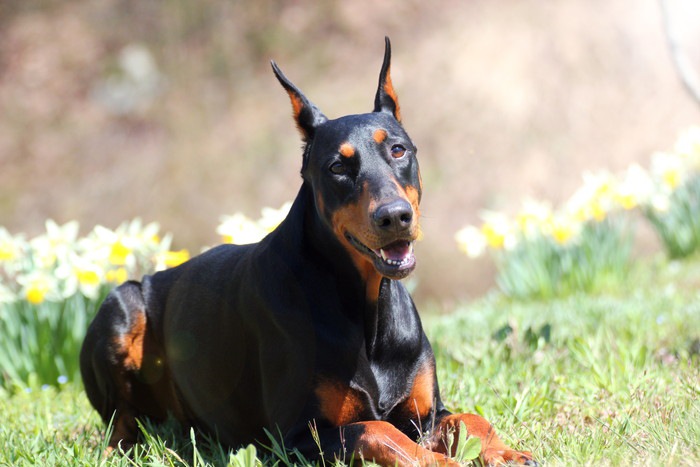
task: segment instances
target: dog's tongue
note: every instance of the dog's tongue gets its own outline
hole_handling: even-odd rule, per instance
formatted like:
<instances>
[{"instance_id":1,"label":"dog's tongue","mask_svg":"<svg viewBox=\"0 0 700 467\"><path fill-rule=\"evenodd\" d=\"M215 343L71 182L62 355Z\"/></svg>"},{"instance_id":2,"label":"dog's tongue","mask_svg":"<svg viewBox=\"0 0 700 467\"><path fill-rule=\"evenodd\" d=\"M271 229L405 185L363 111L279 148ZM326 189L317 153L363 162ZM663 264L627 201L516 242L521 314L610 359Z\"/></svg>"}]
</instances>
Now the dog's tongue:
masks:
<instances>
[{"instance_id":1,"label":"dog's tongue","mask_svg":"<svg viewBox=\"0 0 700 467\"><path fill-rule=\"evenodd\" d=\"M381 248L379 252L384 260L402 261L410 256L412 252L412 244L407 241L397 241L392 243Z\"/></svg>"}]
</instances>

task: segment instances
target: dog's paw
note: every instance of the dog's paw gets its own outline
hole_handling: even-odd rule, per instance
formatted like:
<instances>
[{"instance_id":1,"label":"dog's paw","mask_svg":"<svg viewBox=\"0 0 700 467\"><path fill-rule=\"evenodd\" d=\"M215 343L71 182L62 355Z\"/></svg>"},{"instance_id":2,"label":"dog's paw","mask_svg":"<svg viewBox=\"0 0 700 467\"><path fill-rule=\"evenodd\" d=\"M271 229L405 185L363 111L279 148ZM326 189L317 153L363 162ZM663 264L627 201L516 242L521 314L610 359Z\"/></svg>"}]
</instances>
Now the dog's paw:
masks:
<instances>
[{"instance_id":1,"label":"dog's paw","mask_svg":"<svg viewBox=\"0 0 700 467\"><path fill-rule=\"evenodd\" d=\"M539 466L539 463L533 459L533 455L527 451L503 450L489 449L481 453L481 457L484 465L492 466L511 465Z\"/></svg>"}]
</instances>

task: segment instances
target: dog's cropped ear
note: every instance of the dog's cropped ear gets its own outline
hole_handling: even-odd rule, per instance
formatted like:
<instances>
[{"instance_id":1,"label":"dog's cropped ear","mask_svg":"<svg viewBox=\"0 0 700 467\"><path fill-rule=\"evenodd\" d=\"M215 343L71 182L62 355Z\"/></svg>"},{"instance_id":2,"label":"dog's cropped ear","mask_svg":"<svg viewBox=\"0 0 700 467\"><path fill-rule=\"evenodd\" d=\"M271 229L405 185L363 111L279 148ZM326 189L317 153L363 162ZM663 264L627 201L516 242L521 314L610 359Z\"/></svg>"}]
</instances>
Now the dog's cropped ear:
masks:
<instances>
[{"instance_id":1,"label":"dog's cropped ear","mask_svg":"<svg viewBox=\"0 0 700 467\"><path fill-rule=\"evenodd\" d=\"M401 120L398 99L393 87L390 74L391 50L391 46L389 38L385 36L385 51L383 63L380 74L378 87L375 99L374 112L384 112L392 114L399 123Z\"/></svg>"},{"instance_id":2,"label":"dog's cropped ear","mask_svg":"<svg viewBox=\"0 0 700 467\"><path fill-rule=\"evenodd\" d=\"M307 142L312 139L316 128L320 125L328 120L326 116L309 100L304 95L282 72L275 62L271 61L273 72L288 94L292 105L293 115L298 128L302 135L303 139Z\"/></svg>"}]
</instances>

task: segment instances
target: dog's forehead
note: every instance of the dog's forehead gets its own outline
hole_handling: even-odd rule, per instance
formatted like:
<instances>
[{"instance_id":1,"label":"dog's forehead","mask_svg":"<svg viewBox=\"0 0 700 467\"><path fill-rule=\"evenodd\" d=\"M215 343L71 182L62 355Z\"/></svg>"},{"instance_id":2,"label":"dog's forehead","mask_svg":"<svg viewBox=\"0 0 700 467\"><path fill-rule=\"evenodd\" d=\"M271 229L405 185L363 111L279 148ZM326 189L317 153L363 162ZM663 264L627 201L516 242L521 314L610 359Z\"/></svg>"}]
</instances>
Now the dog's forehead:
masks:
<instances>
[{"instance_id":1,"label":"dog's forehead","mask_svg":"<svg viewBox=\"0 0 700 467\"><path fill-rule=\"evenodd\" d=\"M322 147L337 147L341 144L346 142L351 144L362 145L371 141L376 131L384 131L388 136L408 139L408 136L400 125L392 116L379 112L374 113L349 115L325 122L318 128L315 137L316 142Z\"/></svg>"}]
</instances>

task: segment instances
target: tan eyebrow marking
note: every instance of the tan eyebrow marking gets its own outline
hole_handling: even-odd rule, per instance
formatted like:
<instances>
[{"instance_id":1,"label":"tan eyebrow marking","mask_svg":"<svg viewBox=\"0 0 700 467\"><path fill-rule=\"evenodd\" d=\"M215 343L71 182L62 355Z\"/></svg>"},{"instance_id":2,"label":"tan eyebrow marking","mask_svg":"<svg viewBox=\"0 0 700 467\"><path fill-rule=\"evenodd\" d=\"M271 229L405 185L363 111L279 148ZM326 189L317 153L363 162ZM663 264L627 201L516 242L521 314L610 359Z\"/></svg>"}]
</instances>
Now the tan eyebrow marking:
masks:
<instances>
[{"instance_id":1,"label":"tan eyebrow marking","mask_svg":"<svg viewBox=\"0 0 700 467\"><path fill-rule=\"evenodd\" d=\"M341 144L339 149L339 153L344 157L349 158L354 156L355 154L355 149L350 143L346 142L342 144Z\"/></svg>"},{"instance_id":2,"label":"tan eyebrow marking","mask_svg":"<svg viewBox=\"0 0 700 467\"><path fill-rule=\"evenodd\" d=\"M387 134L386 130L382 129L378 129L374 131L373 136L374 141L378 144L382 143L387 138Z\"/></svg>"}]
</instances>

